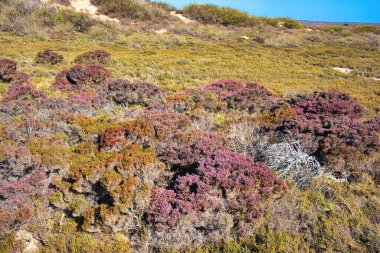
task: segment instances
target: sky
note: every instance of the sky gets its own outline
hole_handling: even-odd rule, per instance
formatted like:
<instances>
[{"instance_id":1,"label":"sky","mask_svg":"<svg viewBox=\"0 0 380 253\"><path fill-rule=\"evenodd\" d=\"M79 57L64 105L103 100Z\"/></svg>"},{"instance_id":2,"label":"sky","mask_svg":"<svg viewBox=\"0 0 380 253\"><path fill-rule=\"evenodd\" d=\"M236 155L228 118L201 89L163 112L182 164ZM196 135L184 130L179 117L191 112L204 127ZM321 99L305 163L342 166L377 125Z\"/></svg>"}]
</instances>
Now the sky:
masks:
<instances>
[{"instance_id":1,"label":"sky","mask_svg":"<svg viewBox=\"0 0 380 253\"><path fill-rule=\"evenodd\" d=\"M299 20L325 21L342 22L351 22L380 23L380 0L229 0L231 1L223 0L162 0L160 1L170 3L178 8L182 8L187 5L193 3L210 3L222 6L232 7L256 16L279 17L287 17Z\"/></svg>"}]
</instances>

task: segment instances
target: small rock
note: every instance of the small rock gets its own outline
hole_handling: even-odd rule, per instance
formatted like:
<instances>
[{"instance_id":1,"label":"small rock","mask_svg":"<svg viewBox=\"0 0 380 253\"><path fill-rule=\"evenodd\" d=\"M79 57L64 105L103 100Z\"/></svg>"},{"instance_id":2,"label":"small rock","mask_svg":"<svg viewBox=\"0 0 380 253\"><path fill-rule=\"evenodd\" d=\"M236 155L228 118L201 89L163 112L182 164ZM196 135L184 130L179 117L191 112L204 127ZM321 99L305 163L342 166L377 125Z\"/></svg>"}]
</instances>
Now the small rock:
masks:
<instances>
[{"instance_id":1,"label":"small rock","mask_svg":"<svg viewBox=\"0 0 380 253\"><path fill-rule=\"evenodd\" d=\"M158 34L163 34L167 33L167 29L161 29L159 30L155 30L154 32Z\"/></svg>"},{"instance_id":2,"label":"small rock","mask_svg":"<svg viewBox=\"0 0 380 253\"><path fill-rule=\"evenodd\" d=\"M22 252L25 253L31 253L38 252L39 250L39 242L34 238L33 234L29 232L24 230L21 230L16 233L16 241L18 241L22 242L23 248Z\"/></svg>"}]
</instances>

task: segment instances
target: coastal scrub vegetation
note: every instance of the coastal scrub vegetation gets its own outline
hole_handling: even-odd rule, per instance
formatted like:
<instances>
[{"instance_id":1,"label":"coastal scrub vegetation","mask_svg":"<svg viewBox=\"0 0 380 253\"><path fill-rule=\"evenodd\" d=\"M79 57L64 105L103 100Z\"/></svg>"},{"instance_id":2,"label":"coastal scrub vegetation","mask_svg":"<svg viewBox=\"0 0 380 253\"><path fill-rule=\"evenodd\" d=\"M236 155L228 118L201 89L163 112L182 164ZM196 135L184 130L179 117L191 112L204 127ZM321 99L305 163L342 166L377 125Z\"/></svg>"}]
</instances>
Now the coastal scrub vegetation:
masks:
<instances>
[{"instance_id":1,"label":"coastal scrub vegetation","mask_svg":"<svg viewBox=\"0 0 380 253\"><path fill-rule=\"evenodd\" d=\"M214 5L208 4L199 5L197 4L187 5L183 10L183 13L191 18L201 22L215 24L229 25L241 27L247 27L257 25L268 25L276 27L280 27L280 22L284 19L280 19L257 17L251 16L245 13L231 8L223 7L219 7ZM287 20L284 25L288 28L298 28L302 26L296 21Z\"/></svg>"},{"instance_id":2,"label":"coastal scrub vegetation","mask_svg":"<svg viewBox=\"0 0 380 253\"><path fill-rule=\"evenodd\" d=\"M0 57L2 80L9 85L1 100L1 187L0 230L3 248L14 249L21 246L14 241L20 229L30 231L39 243L43 252L100 250L105 253L104 240L111 240L112 248L127 252L131 250L140 252L178 250L215 252L233 247L235 253L244 250L262 252L269 248L286 251L306 249L313 251L324 249L347 252L353 248L363 252L376 252L378 245L372 242L378 234L376 218L379 207L375 195L357 206L349 201L358 197L354 190L366 185L361 194L376 194L379 182L379 116L371 117L357 100L348 94L335 90L285 96L276 95L266 87L256 84L230 80L220 80L201 88L170 94L153 84L114 78L112 71L98 65L78 65L58 73L56 79L48 89L63 94L56 98L43 91L37 91L26 73L19 72L15 60ZM350 231L341 235L339 244L330 243L332 234L337 223ZM288 155L280 143L300 142L293 155ZM356 210L350 220L340 212L343 207ZM294 163L295 152L307 158ZM268 150L282 161L274 162ZM100 55L112 56L105 51ZM90 52L79 56L94 55Z\"/></svg>"},{"instance_id":3,"label":"coastal scrub vegetation","mask_svg":"<svg viewBox=\"0 0 380 253\"><path fill-rule=\"evenodd\" d=\"M174 9L169 6L152 2L122 1L95 1L102 13L139 22L140 26L102 22L68 9L57 9L36 1L7 0L0 3L0 252L21 252L26 243L34 242L40 252L369 252L380 252L379 186L380 182L380 105L378 81L380 67L378 62L379 38L376 26L314 26L306 28L286 19L270 20L257 18L248 22L246 14L223 8L210 11L219 16L208 20L207 8L190 7L183 14L199 21L184 25L166 13ZM116 13L117 4L138 4L136 13ZM332 67L348 67L353 71L348 74L338 72ZM159 34L154 31L165 25L168 33Z\"/></svg>"}]
</instances>

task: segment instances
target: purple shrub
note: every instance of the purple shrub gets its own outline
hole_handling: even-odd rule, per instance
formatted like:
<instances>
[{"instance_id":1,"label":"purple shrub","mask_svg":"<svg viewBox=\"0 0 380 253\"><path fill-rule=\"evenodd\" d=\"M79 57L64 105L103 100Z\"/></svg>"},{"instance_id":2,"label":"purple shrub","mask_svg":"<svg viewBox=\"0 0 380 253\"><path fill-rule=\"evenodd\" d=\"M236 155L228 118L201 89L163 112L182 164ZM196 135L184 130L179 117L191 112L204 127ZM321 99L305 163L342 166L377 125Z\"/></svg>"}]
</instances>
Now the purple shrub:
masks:
<instances>
[{"instance_id":1,"label":"purple shrub","mask_svg":"<svg viewBox=\"0 0 380 253\"><path fill-rule=\"evenodd\" d=\"M374 117L367 122L366 123L370 125L368 126L374 130L372 131L380 132L380 115L378 115Z\"/></svg>"},{"instance_id":2,"label":"purple shrub","mask_svg":"<svg viewBox=\"0 0 380 253\"><path fill-rule=\"evenodd\" d=\"M54 90L59 90L65 92L71 92L80 93L89 90L93 89L98 90L103 88L105 81L112 75L109 71L102 67L98 65L87 65L89 66L76 65L70 69L61 71L57 76L55 81L52 86Z\"/></svg>"},{"instance_id":3,"label":"purple shrub","mask_svg":"<svg viewBox=\"0 0 380 253\"><path fill-rule=\"evenodd\" d=\"M22 225L33 218L34 208L33 199L42 198L47 193L45 190L47 185L46 174L42 169L36 169L18 180L11 180L3 182L0 186L0 237L1 237L11 232L16 228Z\"/></svg>"},{"instance_id":4,"label":"purple shrub","mask_svg":"<svg viewBox=\"0 0 380 253\"><path fill-rule=\"evenodd\" d=\"M165 229L166 226L172 227L176 225L177 222L180 215L179 210L176 206L176 193L172 190L165 189L163 188L157 187L153 189L152 196L153 201L150 205L148 212L149 214L148 221L155 226L157 230L161 231Z\"/></svg>"},{"instance_id":5,"label":"purple shrub","mask_svg":"<svg viewBox=\"0 0 380 253\"><path fill-rule=\"evenodd\" d=\"M16 71L13 76L12 83L18 82L18 83L22 84L26 84L30 83L30 75L24 72L22 72Z\"/></svg>"},{"instance_id":6,"label":"purple shrub","mask_svg":"<svg viewBox=\"0 0 380 253\"><path fill-rule=\"evenodd\" d=\"M41 199L46 195L47 185L48 183L47 176L43 168L40 167L40 160L35 156L30 153L29 149L23 146L17 147L7 144L0 145L0 151L2 155L0 163L0 238L13 230L33 218L34 203L33 200L37 199Z\"/></svg>"},{"instance_id":7,"label":"purple shrub","mask_svg":"<svg viewBox=\"0 0 380 253\"><path fill-rule=\"evenodd\" d=\"M199 162L198 173L203 179L206 184L215 186L220 189L224 189L228 203L233 204L238 202L246 205L229 205L234 211L249 212L251 208L256 212L256 204L253 200L259 200L263 198L268 197L277 192L284 190L286 187L284 183L274 175L272 171L264 164L256 162L251 158L234 152L223 150L218 150L212 155L203 159ZM223 195L221 190L219 193ZM251 199L253 195L255 198Z\"/></svg>"},{"instance_id":8,"label":"purple shrub","mask_svg":"<svg viewBox=\"0 0 380 253\"><path fill-rule=\"evenodd\" d=\"M23 114L27 114L38 109L44 102L47 97L45 93L41 92L35 90L32 84L28 83L25 84L21 82L15 81L11 83L11 84L7 91L3 96L2 102L0 105L0 111L7 113L10 115Z\"/></svg>"},{"instance_id":9,"label":"purple shrub","mask_svg":"<svg viewBox=\"0 0 380 253\"><path fill-rule=\"evenodd\" d=\"M9 199L13 198L17 198L17 195L22 195L32 197L36 196L40 196L44 193L42 188L44 187L46 178L46 174L42 168L37 168L19 178L15 180L11 178L8 182L6 181L0 185L0 192L1 198L5 201L2 203L6 203Z\"/></svg>"},{"instance_id":10,"label":"purple shrub","mask_svg":"<svg viewBox=\"0 0 380 253\"><path fill-rule=\"evenodd\" d=\"M349 94L342 93L336 90L332 90L327 92L315 92L312 94L302 95L297 97L291 101L292 106L297 114L304 114L305 116L322 115L335 117L338 116L348 116L351 118L360 118L363 114L363 107L353 98Z\"/></svg>"},{"instance_id":11,"label":"purple shrub","mask_svg":"<svg viewBox=\"0 0 380 253\"><path fill-rule=\"evenodd\" d=\"M208 92L213 92L217 94L221 99L224 99L243 90L244 89L244 85L240 82L231 80L221 80L204 87L201 91Z\"/></svg>"},{"instance_id":12,"label":"purple shrub","mask_svg":"<svg viewBox=\"0 0 380 253\"><path fill-rule=\"evenodd\" d=\"M69 113L75 114L79 113L84 114L89 114L94 108L94 96L89 94L79 94L81 95L76 95L68 97L66 101L67 105L65 107Z\"/></svg>"},{"instance_id":13,"label":"purple shrub","mask_svg":"<svg viewBox=\"0 0 380 253\"><path fill-rule=\"evenodd\" d=\"M10 102L8 101L15 100L31 100L39 98L45 98L46 96L44 93L36 91L32 85L30 84L22 84L18 82L15 82L9 87L7 91L4 95L3 97L3 101Z\"/></svg>"},{"instance_id":14,"label":"purple shrub","mask_svg":"<svg viewBox=\"0 0 380 253\"><path fill-rule=\"evenodd\" d=\"M168 227L172 227L181 216L193 213L212 212L216 214L226 212L232 214L237 222L241 220L250 221L254 218L260 215L262 206L265 200L273 195L286 189L286 185L274 175L272 171L263 164L256 162L251 158L226 150L216 150L213 154L201 159L197 168L190 174L177 177L173 183L173 190L160 188L156 188L153 195L151 205L148 211L148 221L152 223L158 230L162 230ZM165 207L165 215L162 215L162 211ZM170 214L176 214L174 217Z\"/></svg>"},{"instance_id":15,"label":"purple shrub","mask_svg":"<svg viewBox=\"0 0 380 253\"><path fill-rule=\"evenodd\" d=\"M55 81L52 86L54 89L63 91L70 90L74 90L75 86L69 82L69 81L67 78L69 71L68 69L64 70L63 70L56 75Z\"/></svg>"},{"instance_id":16,"label":"purple shrub","mask_svg":"<svg viewBox=\"0 0 380 253\"><path fill-rule=\"evenodd\" d=\"M277 133L284 136L288 139L300 139L302 147L306 152L315 156L320 160L324 161L330 157L338 155L345 156L352 152L357 152L367 154L378 149L380 145L377 131L372 122L365 123L360 119L363 112L362 108L351 96L335 91L328 92L319 92L309 95L300 96L290 101L292 115L282 120L277 127Z\"/></svg>"},{"instance_id":17,"label":"purple shrub","mask_svg":"<svg viewBox=\"0 0 380 253\"><path fill-rule=\"evenodd\" d=\"M176 205L182 215L190 214L194 212L198 213L204 211L207 209L218 208L218 205L208 198L207 193L214 190L212 185L208 184L204 181L200 175L192 174L187 174L176 179L174 187L176 194L177 192Z\"/></svg>"},{"instance_id":18,"label":"purple shrub","mask_svg":"<svg viewBox=\"0 0 380 253\"><path fill-rule=\"evenodd\" d=\"M276 101L271 92L266 88L255 83L248 83L244 88L236 93L231 95L226 98L227 104L227 108L230 109L242 111L247 111L250 113L266 110L269 110L273 106Z\"/></svg>"},{"instance_id":19,"label":"purple shrub","mask_svg":"<svg viewBox=\"0 0 380 253\"><path fill-rule=\"evenodd\" d=\"M7 58L0 58L0 79L7 82L12 80L17 68L16 65L17 65L15 61Z\"/></svg>"},{"instance_id":20,"label":"purple shrub","mask_svg":"<svg viewBox=\"0 0 380 253\"><path fill-rule=\"evenodd\" d=\"M198 161L202 158L211 154L216 150L224 146L224 140L222 136L217 133L213 132L205 132L194 130L186 132L181 132L176 135L174 140L164 143L158 147L158 158L162 161L173 166L179 166L185 168L192 165Z\"/></svg>"},{"instance_id":21,"label":"purple shrub","mask_svg":"<svg viewBox=\"0 0 380 253\"><path fill-rule=\"evenodd\" d=\"M154 85L147 83L139 81L132 82L127 80L116 79L111 81L108 86L108 92L110 99L119 104L139 104L145 106L151 103L158 102L162 99L164 94L162 90L158 87Z\"/></svg>"}]
</instances>

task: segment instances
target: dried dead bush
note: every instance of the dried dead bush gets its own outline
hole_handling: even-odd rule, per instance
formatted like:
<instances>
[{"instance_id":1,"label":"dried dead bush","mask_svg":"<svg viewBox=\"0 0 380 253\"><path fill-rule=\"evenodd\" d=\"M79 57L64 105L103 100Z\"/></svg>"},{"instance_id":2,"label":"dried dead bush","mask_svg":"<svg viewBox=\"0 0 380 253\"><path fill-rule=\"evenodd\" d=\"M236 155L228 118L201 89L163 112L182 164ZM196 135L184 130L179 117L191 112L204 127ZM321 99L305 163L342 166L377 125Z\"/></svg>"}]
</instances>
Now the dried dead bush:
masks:
<instances>
[{"instance_id":1,"label":"dried dead bush","mask_svg":"<svg viewBox=\"0 0 380 253\"><path fill-rule=\"evenodd\" d=\"M299 142L296 141L291 143L285 142L274 144L269 146L263 151L264 159L270 168L278 173L278 176L283 179L291 179L295 181L298 186L302 186L309 180L314 177L321 176L323 172L321 167L319 163L316 158L307 154L302 151L301 146Z\"/></svg>"}]
</instances>

